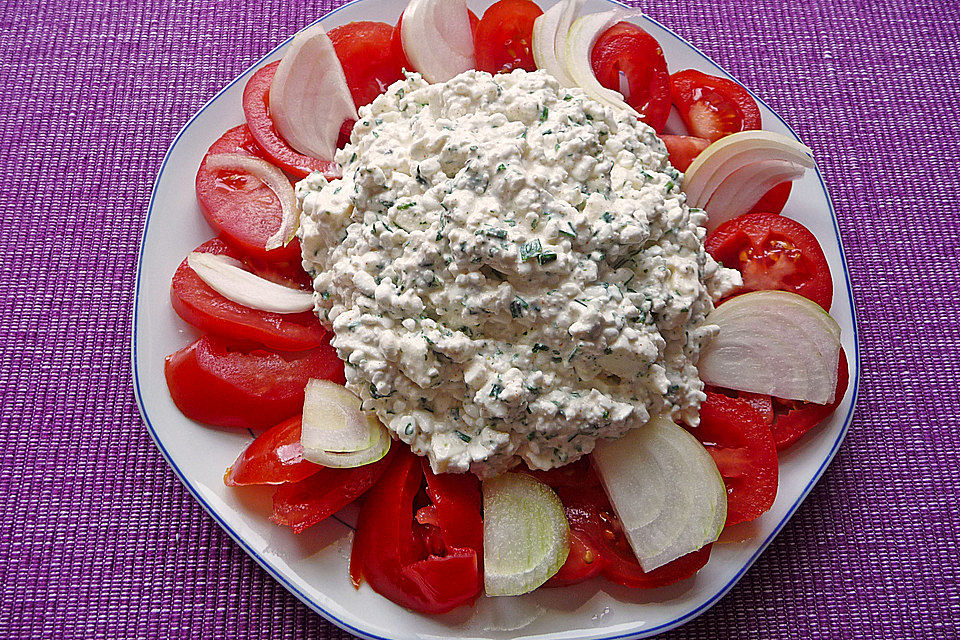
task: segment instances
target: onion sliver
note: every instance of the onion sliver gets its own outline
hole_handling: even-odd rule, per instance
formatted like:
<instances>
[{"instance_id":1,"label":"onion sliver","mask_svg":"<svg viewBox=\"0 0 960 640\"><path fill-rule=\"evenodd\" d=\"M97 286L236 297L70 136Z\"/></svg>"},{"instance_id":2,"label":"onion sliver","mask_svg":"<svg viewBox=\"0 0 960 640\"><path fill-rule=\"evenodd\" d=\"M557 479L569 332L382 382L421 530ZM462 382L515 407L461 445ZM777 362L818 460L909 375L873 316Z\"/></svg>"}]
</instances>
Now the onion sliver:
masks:
<instances>
[{"instance_id":1,"label":"onion sliver","mask_svg":"<svg viewBox=\"0 0 960 640\"><path fill-rule=\"evenodd\" d=\"M648 572L715 541L723 529L727 508L725 485L711 456L696 438L664 416L657 416L644 425L634 429L618 441L599 441L593 453L593 459L611 503L623 525L626 535L643 570Z\"/></svg>"},{"instance_id":2,"label":"onion sliver","mask_svg":"<svg viewBox=\"0 0 960 640\"><path fill-rule=\"evenodd\" d=\"M367 465L379 461L389 452L392 442L390 434L381 426L378 439L371 447L355 452L331 452L315 450L308 456L305 450L303 455L304 459L329 468L353 468Z\"/></svg>"},{"instance_id":3,"label":"onion sliver","mask_svg":"<svg viewBox=\"0 0 960 640\"><path fill-rule=\"evenodd\" d=\"M532 52L537 68L544 70L555 77L562 86L569 87L577 86L575 82L567 71L564 59L566 38L573 20L582 5L583 0L562 0L537 17L534 23L532 38Z\"/></svg>"},{"instance_id":4,"label":"onion sliver","mask_svg":"<svg viewBox=\"0 0 960 640\"><path fill-rule=\"evenodd\" d=\"M465 0L411 0L404 10L401 29L402 46L405 54L415 69L430 83L444 82L465 71L475 68L474 45L468 10Z\"/></svg>"},{"instance_id":5,"label":"onion sliver","mask_svg":"<svg viewBox=\"0 0 960 640\"><path fill-rule=\"evenodd\" d=\"M242 268L239 262L227 256L200 252L193 252L187 255L187 264L206 284L229 300L253 309L281 314L299 313L312 310L314 305L312 292L293 289L262 278Z\"/></svg>"},{"instance_id":6,"label":"onion sliver","mask_svg":"<svg viewBox=\"0 0 960 640\"><path fill-rule=\"evenodd\" d=\"M301 153L324 160L331 160L335 154L340 128L345 120L359 118L340 62L336 55L332 42L319 23L297 33L278 66L270 88L269 99L270 115L280 135L295 149Z\"/></svg>"},{"instance_id":7,"label":"onion sliver","mask_svg":"<svg viewBox=\"0 0 960 640\"><path fill-rule=\"evenodd\" d=\"M756 291L737 296L723 303L710 313L703 323L719 326L719 334L701 350L698 366L700 377L705 383L737 390L768 395L780 398L826 404L833 400L837 381L840 344L840 328L834 319L817 304L794 293L778 291Z\"/></svg>"},{"instance_id":8,"label":"onion sliver","mask_svg":"<svg viewBox=\"0 0 960 640\"><path fill-rule=\"evenodd\" d=\"M305 395L302 419L301 443L305 449L318 449L330 452L353 452L372 447L379 439L379 422L373 413L361 411L361 402L359 398L343 386L326 380L310 379L305 388Z\"/></svg>"},{"instance_id":9,"label":"onion sliver","mask_svg":"<svg viewBox=\"0 0 960 640\"><path fill-rule=\"evenodd\" d=\"M289 243L295 236L298 225L300 213L293 186L281 170L262 159L238 154L218 154L206 157L206 167L215 170L239 170L250 174L259 179L276 194L281 206L281 224L277 231L266 241L265 248L269 250L276 249Z\"/></svg>"},{"instance_id":10,"label":"onion sliver","mask_svg":"<svg viewBox=\"0 0 960 640\"><path fill-rule=\"evenodd\" d=\"M601 85L594 74L591 63L592 51L598 37L615 24L631 16L642 15L640 11L612 10L604 12L591 14L578 18L570 28L565 41L563 59L569 75L591 98L611 107L624 110L639 118L640 114L625 102L621 94Z\"/></svg>"},{"instance_id":11,"label":"onion sliver","mask_svg":"<svg viewBox=\"0 0 960 640\"><path fill-rule=\"evenodd\" d=\"M561 502L551 488L526 474L516 473L505 473L497 477L483 481L483 506L484 584L487 596L506 596L519 595L536 589L559 571L569 554L569 526Z\"/></svg>"},{"instance_id":12,"label":"onion sliver","mask_svg":"<svg viewBox=\"0 0 960 640\"><path fill-rule=\"evenodd\" d=\"M382 458L390 448L391 437L373 413L361 411L361 399L342 386L326 380L310 379L306 387L302 419L301 442L304 459L330 467L343 468L360 466L374 462Z\"/></svg>"},{"instance_id":13,"label":"onion sliver","mask_svg":"<svg viewBox=\"0 0 960 640\"><path fill-rule=\"evenodd\" d=\"M713 143L697 156L684 175L682 187L690 207L706 208L708 216L707 230L711 231L724 221L748 211L757 203L765 191L761 191L754 197L757 187L743 190L740 197L731 199L723 198L724 206L715 212L707 207L711 197L742 169L758 164L765 171L775 166L782 167L781 181L795 179L802 176L804 169L816 167L810 148L788 137L768 131L745 131L729 135ZM742 179L745 174L741 173L738 186L747 186ZM765 177L770 180L777 176L776 172L771 172ZM726 193L738 191L733 187L726 187Z\"/></svg>"},{"instance_id":14,"label":"onion sliver","mask_svg":"<svg viewBox=\"0 0 960 640\"><path fill-rule=\"evenodd\" d=\"M711 230L727 221L751 210L768 190L781 183L800 179L805 174L805 167L794 163L777 160L764 160L742 167L731 174L716 188L703 208L708 212Z\"/></svg>"}]
</instances>

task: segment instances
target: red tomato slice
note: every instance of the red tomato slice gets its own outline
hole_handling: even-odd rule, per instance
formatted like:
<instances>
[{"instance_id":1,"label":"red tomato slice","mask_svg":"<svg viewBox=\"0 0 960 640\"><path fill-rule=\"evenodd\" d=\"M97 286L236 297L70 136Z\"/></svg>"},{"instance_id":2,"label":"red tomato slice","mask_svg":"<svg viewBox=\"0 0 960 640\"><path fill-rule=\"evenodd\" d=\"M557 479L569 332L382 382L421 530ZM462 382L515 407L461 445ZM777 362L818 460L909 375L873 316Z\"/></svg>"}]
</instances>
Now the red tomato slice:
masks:
<instances>
[{"instance_id":1,"label":"red tomato slice","mask_svg":"<svg viewBox=\"0 0 960 640\"><path fill-rule=\"evenodd\" d=\"M340 173L339 167L331 160L314 158L301 154L288 145L278 133L269 115L269 90L279 61L268 64L255 72L245 86L242 99L244 115L251 133L258 145L262 148L268 159L285 171L299 178L305 177L314 171L321 171L326 177L339 177Z\"/></svg>"},{"instance_id":2,"label":"red tomato slice","mask_svg":"<svg viewBox=\"0 0 960 640\"><path fill-rule=\"evenodd\" d=\"M696 157L709 146L710 141L705 139L692 136L671 135L667 134L659 134L666 146L671 164L679 171L685 172Z\"/></svg>"},{"instance_id":3,"label":"red tomato slice","mask_svg":"<svg viewBox=\"0 0 960 640\"><path fill-rule=\"evenodd\" d=\"M338 58L342 65L356 108L370 103L392 83L403 78L402 70L405 58L397 55L393 45L394 28L385 22L357 21L335 28L328 32Z\"/></svg>"},{"instance_id":4,"label":"red tomato slice","mask_svg":"<svg viewBox=\"0 0 960 640\"><path fill-rule=\"evenodd\" d=\"M289 526L296 535L329 517L348 505L365 493L378 481L390 464L392 449L386 456L377 462L354 468L340 469L336 468L318 467L318 471L308 477L297 482L280 485L274 495L272 521L279 525Z\"/></svg>"},{"instance_id":5,"label":"red tomato slice","mask_svg":"<svg viewBox=\"0 0 960 640\"><path fill-rule=\"evenodd\" d=\"M402 25L402 13L393 29L391 40L391 48L393 57L397 59L402 69L410 71L414 70L402 47L401 29Z\"/></svg>"},{"instance_id":6,"label":"red tomato slice","mask_svg":"<svg viewBox=\"0 0 960 640\"><path fill-rule=\"evenodd\" d=\"M833 293L833 282L825 256L815 236L800 223L780 215L764 213L748 213L728 221L709 234L705 241L705 248L716 259L728 267L737 268L743 276L744 284L739 293L758 290L783 290L804 296L829 311Z\"/></svg>"},{"instance_id":7,"label":"red tomato slice","mask_svg":"<svg viewBox=\"0 0 960 640\"><path fill-rule=\"evenodd\" d=\"M295 416L270 428L253 441L227 470L224 476L224 483L229 486L258 485L270 485L297 482L317 473L322 467L302 458L303 449L300 444L301 426L301 416Z\"/></svg>"},{"instance_id":8,"label":"red tomato slice","mask_svg":"<svg viewBox=\"0 0 960 640\"><path fill-rule=\"evenodd\" d=\"M202 330L236 340L257 342L271 348L288 351L298 351L318 347L325 339L327 332L313 313L281 314L257 310L229 300L211 288L189 266L185 258L173 276L171 287L171 301L175 310L183 320ZM241 261L243 256L221 240L213 239L197 247L196 252L226 255ZM276 270L263 274L254 268L252 272L275 281L280 278Z\"/></svg>"},{"instance_id":9,"label":"red tomato slice","mask_svg":"<svg viewBox=\"0 0 960 640\"><path fill-rule=\"evenodd\" d=\"M755 519L771 508L776 497L778 485L778 458L772 435L761 414L744 401L708 391L706 401L701 404L699 426L689 430L708 450L716 463L727 489L727 526Z\"/></svg>"},{"instance_id":10,"label":"red tomato slice","mask_svg":"<svg viewBox=\"0 0 960 640\"><path fill-rule=\"evenodd\" d=\"M576 461L550 470L532 470L523 466L517 467L514 471L528 474L554 489L563 487L599 486L600 482L591 465L588 457L582 457Z\"/></svg>"},{"instance_id":11,"label":"red tomato slice","mask_svg":"<svg viewBox=\"0 0 960 640\"><path fill-rule=\"evenodd\" d=\"M601 565L600 571L605 578L621 585L632 588L655 588L672 584L692 576L709 561L711 544L649 572L643 572L627 540L622 526L601 486L583 486L579 487L560 487L557 492L563 504L572 532L579 534L597 551Z\"/></svg>"},{"instance_id":12,"label":"red tomato slice","mask_svg":"<svg viewBox=\"0 0 960 640\"><path fill-rule=\"evenodd\" d=\"M229 170L214 171L207 168L205 157L200 166L196 178L196 190L201 209L206 219L229 243L248 255L270 262L291 262L300 260L300 245L297 238L284 247L268 251L264 248L267 241L279 228L282 218L282 212L279 200L274 192L257 178L245 172ZM209 148L207 156L223 153L234 153L262 158L264 154L257 145L247 126L241 125L228 131Z\"/></svg>"},{"instance_id":13,"label":"red tomato slice","mask_svg":"<svg viewBox=\"0 0 960 640\"><path fill-rule=\"evenodd\" d=\"M444 613L460 605L472 602L480 595L482 579L477 551L472 548L449 548L442 542L426 543L425 527L414 520L415 502L424 483L424 475L420 460L406 448L399 448L386 472L368 493L361 509L351 555L350 573L355 585L365 579L375 591L399 605L427 614ZM441 526L441 537L453 535L451 531L443 531L445 514L440 501L436 514ZM434 483L432 490L437 490L438 485ZM465 498L465 504L474 498ZM477 520L472 526L481 526ZM444 556L436 555L443 550Z\"/></svg>"},{"instance_id":14,"label":"red tomato slice","mask_svg":"<svg viewBox=\"0 0 960 640\"><path fill-rule=\"evenodd\" d=\"M761 128L761 116L758 105L749 93L742 86L731 80L709 75L692 69L688 69L673 74L670 78L670 92L673 104L677 107L682 119L691 135L715 141L725 136L736 132Z\"/></svg>"},{"instance_id":15,"label":"red tomato slice","mask_svg":"<svg viewBox=\"0 0 960 640\"><path fill-rule=\"evenodd\" d=\"M774 398L774 417L770 427L777 449L784 450L801 438L807 431L821 423L834 412L844 396L849 382L848 362L842 347L838 365L838 380L833 402L825 405L785 400Z\"/></svg>"},{"instance_id":16,"label":"red tomato slice","mask_svg":"<svg viewBox=\"0 0 960 640\"><path fill-rule=\"evenodd\" d=\"M302 412L305 383L311 378L321 378L344 384L343 363L338 359L335 350L326 343L315 349L299 352L281 352L208 335L166 358L165 373L169 391L176 405L185 416L202 423L221 426L257 429L265 429Z\"/></svg>"},{"instance_id":17,"label":"red tomato slice","mask_svg":"<svg viewBox=\"0 0 960 640\"><path fill-rule=\"evenodd\" d=\"M625 22L619 22L598 37L591 54L591 65L597 79L604 87L621 92L621 73L626 81L628 89L625 96L626 102L640 113L643 121L659 132L663 129L669 115L671 105L669 78L666 62L660 45L654 38L638 26Z\"/></svg>"},{"instance_id":18,"label":"red tomato slice","mask_svg":"<svg viewBox=\"0 0 960 640\"><path fill-rule=\"evenodd\" d=\"M770 189L750 211L749 213L770 213L777 214L781 213L790 195L792 188L792 182L788 181L780 184Z\"/></svg>"},{"instance_id":19,"label":"red tomato slice","mask_svg":"<svg viewBox=\"0 0 960 640\"><path fill-rule=\"evenodd\" d=\"M570 550L566 561L559 571L542 586L549 588L573 585L582 582L600 574L603 563L598 552L582 533L570 530Z\"/></svg>"},{"instance_id":20,"label":"red tomato slice","mask_svg":"<svg viewBox=\"0 0 960 640\"><path fill-rule=\"evenodd\" d=\"M493 73L507 72L520 68L529 71L536 70L532 49L533 22L544 13L537 4L531 0L499 0L485 11L475 31L475 49L476 69Z\"/></svg>"}]
</instances>

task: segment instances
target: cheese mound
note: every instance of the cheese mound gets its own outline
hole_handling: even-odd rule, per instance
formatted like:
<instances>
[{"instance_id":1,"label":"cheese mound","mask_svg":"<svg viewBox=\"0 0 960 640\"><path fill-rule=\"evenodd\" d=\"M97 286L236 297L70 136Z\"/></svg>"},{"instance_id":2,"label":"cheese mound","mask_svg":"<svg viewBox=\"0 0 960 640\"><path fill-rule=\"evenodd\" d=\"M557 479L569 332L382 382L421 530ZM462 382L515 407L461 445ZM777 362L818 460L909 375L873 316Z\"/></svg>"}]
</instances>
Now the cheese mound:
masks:
<instances>
[{"instance_id":1,"label":"cheese mound","mask_svg":"<svg viewBox=\"0 0 960 640\"><path fill-rule=\"evenodd\" d=\"M721 268L703 249L705 213L687 207L679 186L682 175L669 165L665 148L652 129L625 113L602 106L577 89L562 88L548 73L517 71L503 76L469 70L445 83L429 84L413 73L362 109L348 145L336 155L344 177L327 183L318 173L298 183L304 268L314 277L317 313L334 331L332 343L346 364L347 385L404 442L429 459L435 471L474 472L485 478L523 461L532 468L547 469L571 462L592 450L598 438L618 438L660 412L695 425L704 392L695 366L700 348L717 330L700 324L717 298L737 284L738 272Z\"/></svg>"}]
</instances>

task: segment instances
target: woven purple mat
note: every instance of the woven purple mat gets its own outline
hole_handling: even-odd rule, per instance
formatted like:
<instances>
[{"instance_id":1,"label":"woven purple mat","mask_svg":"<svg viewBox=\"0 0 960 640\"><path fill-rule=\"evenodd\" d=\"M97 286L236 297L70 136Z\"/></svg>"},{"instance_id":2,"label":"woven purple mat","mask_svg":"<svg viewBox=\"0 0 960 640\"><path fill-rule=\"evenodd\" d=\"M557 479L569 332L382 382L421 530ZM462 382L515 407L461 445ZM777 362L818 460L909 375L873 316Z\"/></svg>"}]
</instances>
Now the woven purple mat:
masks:
<instances>
[{"instance_id":1,"label":"woven purple mat","mask_svg":"<svg viewBox=\"0 0 960 640\"><path fill-rule=\"evenodd\" d=\"M84 0L75 4L8 0L0 5L0 339L0 496L0 638L349 638L298 602L243 553L188 495L151 442L134 404L129 359L131 310L137 250L151 186L167 146L188 117L225 84L285 37L335 5L331 2L304 3L245 0ZM645 3L649 13L687 38L766 99L815 151L836 204L853 278L862 339L862 392L851 433L821 483L767 552L719 605L666 638L690 640L749 638L957 638L960 613L958 357L960 353L958 208L960 140L956 111L960 98L960 2L948 1L661 0Z\"/></svg>"}]
</instances>

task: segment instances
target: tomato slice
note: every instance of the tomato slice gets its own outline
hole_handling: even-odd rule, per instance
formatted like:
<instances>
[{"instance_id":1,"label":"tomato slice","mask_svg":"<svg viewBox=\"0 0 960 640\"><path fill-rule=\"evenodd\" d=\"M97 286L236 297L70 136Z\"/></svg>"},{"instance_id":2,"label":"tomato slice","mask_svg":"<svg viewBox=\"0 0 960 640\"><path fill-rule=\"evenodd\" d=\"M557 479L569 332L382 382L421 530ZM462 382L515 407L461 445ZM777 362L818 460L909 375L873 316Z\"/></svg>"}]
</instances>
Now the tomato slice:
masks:
<instances>
[{"instance_id":1,"label":"tomato slice","mask_svg":"<svg viewBox=\"0 0 960 640\"><path fill-rule=\"evenodd\" d=\"M398 57L393 45L394 27L384 22L356 21L333 29L328 32L338 58L343 68L352 97L357 108L370 103L392 83L403 78L402 70L405 59L402 54Z\"/></svg>"},{"instance_id":2,"label":"tomato slice","mask_svg":"<svg viewBox=\"0 0 960 640\"><path fill-rule=\"evenodd\" d=\"M834 412L845 395L849 380L848 362L844 350L841 348L838 366L838 380L833 402L824 405L773 398L774 414L770 427L777 449L782 450L786 449L797 441L808 431L821 423Z\"/></svg>"},{"instance_id":3,"label":"tomato slice","mask_svg":"<svg viewBox=\"0 0 960 640\"><path fill-rule=\"evenodd\" d=\"M792 188L793 182L789 181L780 184L772 188L765 194L761 198L755 206L751 209L749 213L767 213L778 214L782 212L789 198Z\"/></svg>"},{"instance_id":4,"label":"tomato slice","mask_svg":"<svg viewBox=\"0 0 960 640\"><path fill-rule=\"evenodd\" d=\"M379 480L390 464L392 449L385 457L378 461L360 467L343 469L318 467L318 471L300 481L281 485L274 494L272 521L279 525L289 526L296 535L308 528L320 522L344 508L366 492Z\"/></svg>"},{"instance_id":5,"label":"tomato slice","mask_svg":"<svg viewBox=\"0 0 960 640\"><path fill-rule=\"evenodd\" d=\"M621 92L621 77L626 81L627 91L624 97L627 103L639 112L643 121L658 132L662 130L668 118L671 106L669 75L662 49L656 39L636 25L626 22L619 22L598 37L591 54L591 65L597 79L604 87Z\"/></svg>"},{"instance_id":6,"label":"tomato slice","mask_svg":"<svg viewBox=\"0 0 960 640\"><path fill-rule=\"evenodd\" d=\"M590 463L589 457L585 456L572 463L549 470L532 470L522 465L514 469L514 471L531 475L539 481L555 489L562 487L600 486L600 481Z\"/></svg>"},{"instance_id":7,"label":"tomato slice","mask_svg":"<svg viewBox=\"0 0 960 640\"><path fill-rule=\"evenodd\" d=\"M286 246L269 251L265 249L266 242L274 234L281 224L282 212L279 200L274 192L257 178L243 171L227 170L212 170L207 168L206 157L222 153L233 153L264 158L264 154L254 139L247 126L242 125L229 130L209 148L207 155L201 163L196 178L196 193L203 213L208 222L231 244L244 253L265 261L287 263L300 260L300 244L296 238Z\"/></svg>"},{"instance_id":8,"label":"tomato slice","mask_svg":"<svg viewBox=\"0 0 960 640\"><path fill-rule=\"evenodd\" d=\"M691 136L660 134L660 137L666 145L671 164L679 171L685 172L696 157L709 146L710 141L703 138Z\"/></svg>"},{"instance_id":9,"label":"tomato slice","mask_svg":"<svg viewBox=\"0 0 960 640\"><path fill-rule=\"evenodd\" d=\"M340 383L344 382L343 364L337 357L335 350L327 343L309 351L283 352L225 339L215 336L206 335L165 359L165 377L174 403L186 417L202 423L221 426L257 429L265 429L302 412L305 383L311 378L321 378Z\"/></svg>"},{"instance_id":10,"label":"tomato slice","mask_svg":"<svg viewBox=\"0 0 960 640\"><path fill-rule=\"evenodd\" d=\"M655 588L672 584L692 576L708 562L712 544L690 553L650 572L644 572L636 558L627 540L621 524L614 511L602 487L585 485L578 487L572 486L560 487L557 492L563 504L572 532L579 534L598 554L601 565L600 573L610 581L631 588Z\"/></svg>"},{"instance_id":11,"label":"tomato slice","mask_svg":"<svg viewBox=\"0 0 960 640\"><path fill-rule=\"evenodd\" d=\"M288 145L278 133L269 114L269 92L279 61L267 65L256 71L245 86L242 101L244 114L251 134L268 159L288 173L300 178L305 177L314 171L321 171L326 177L339 177L340 173L338 165L330 159L318 159L301 154Z\"/></svg>"},{"instance_id":12,"label":"tomato slice","mask_svg":"<svg viewBox=\"0 0 960 640\"><path fill-rule=\"evenodd\" d=\"M257 310L229 300L214 290L202 280L184 259L173 276L171 287L171 301L175 310L183 320L202 330L236 340L256 342L277 350L296 351L318 347L327 336L327 332L313 313L281 314ZM213 239L202 244L194 251L223 255L242 261L242 255L221 240ZM259 273L256 268L252 268L253 273L274 281L280 280L280 274L275 270Z\"/></svg>"},{"instance_id":13,"label":"tomato slice","mask_svg":"<svg viewBox=\"0 0 960 640\"><path fill-rule=\"evenodd\" d=\"M467 522L456 524L457 529L483 530L479 512L473 512L474 495L447 495L447 491L458 492L460 488L453 489L458 480L448 483L437 475L427 491L442 494L437 503L436 515L442 540L438 541L425 529L433 529L432 525L425 526L415 521L416 501L423 494L424 472L419 458L404 448L399 448L386 472L368 493L361 509L350 562L350 572L355 585L365 579L375 591L399 605L424 613L434 614L446 612L462 604L473 602L480 594L482 582L479 553L472 547L448 547L446 540L459 540L463 532L445 528L447 519L452 513L469 514Z\"/></svg>"},{"instance_id":14,"label":"tomato slice","mask_svg":"<svg viewBox=\"0 0 960 640\"><path fill-rule=\"evenodd\" d=\"M300 444L301 426L301 415L283 421L267 430L253 441L241 454L224 475L224 483L229 486L260 485L270 485L297 482L317 473L323 467L303 459L303 449Z\"/></svg>"},{"instance_id":15,"label":"tomato slice","mask_svg":"<svg viewBox=\"0 0 960 640\"><path fill-rule=\"evenodd\" d=\"M504 72L509 72L515 69L536 70L532 49L533 22L544 13L537 4L531 0L498 0L486 10L479 22L475 32L475 49L476 69L494 74Z\"/></svg>"},{"instance_id":16,"label":"tomato slice","mask_svg":"<svg viewBox=\"0 0 960 640\"><path fill-rule=\"evenodd\" d=\"M744 284L738 293L759 290L782 290L798 294L811 300L829 312L833 293L833 283L828 264L819 243L813 234L797 221L780 215L764 213L747 213L726 222L709 234L705 241L705 248L714 258L728 267L737 268L743 276Z\"/></svg>"},{"instance_id":17,"label":"tomato slice","mask_svg":"<svg viewBox=\"0 0 960 640\"><path fill-rule=\"evenodd\" d=\"M402 70L413 71L413 67L406 56L402 46L402 38L401 34L402 22L402 13L393 29L390 45L393 57L397 59Z\"/></svg>"},{"instance_id":18,"label":"tomato slice","mask_svg":"<svg viewBox=\"0 0 960 640\"><path fill-rule=\"evenodd\" d=\"M708 391L706 401L701 404L699 426L689 430L708 450L716 463L727 489L727 526L755 519L771 508L776 497L778 485L778 459L773 437L761 414L745 401Z\"/></svg>"},{"instance_id":19,"label":"tomato slice","mask_svg":"<svg viewBox=\"0 0 960 640\"><path fill-rule=\"evenodd\" d=\"M681 117L691 135L715 141L725 136L736 132L761 128L761 115L757 103L742 86L731 80L710 75L691 69L687 69L673 74L670 78L670 93L673 104L677 107Z\"/></svg>"},{"instance_id":20,"label":"tomato slice","mask_svg":"<svg viewBox=\"0 0 960 640\"><path fill-rule=\"evenodd\" d=\"M546 582L543 586L548 588L566 586L580 583L600 574L603 564L598 552L582 533L571 529L570 534L570 550L566 561L559 571Z\"/></svg>"}]
</instances>

